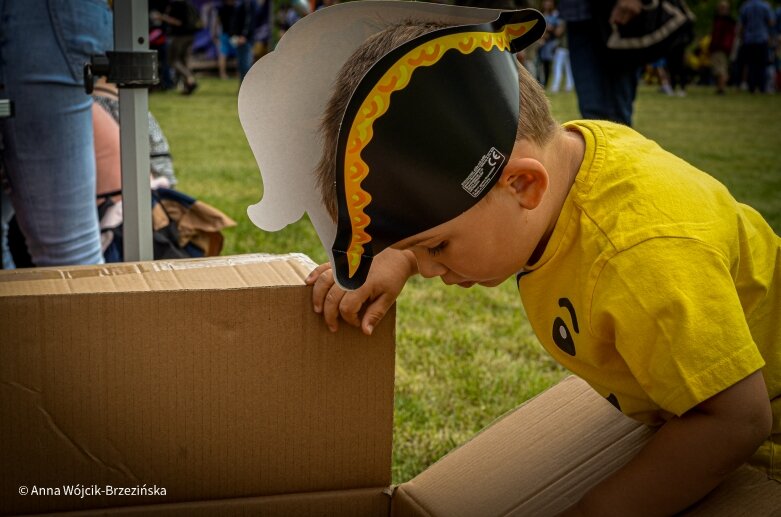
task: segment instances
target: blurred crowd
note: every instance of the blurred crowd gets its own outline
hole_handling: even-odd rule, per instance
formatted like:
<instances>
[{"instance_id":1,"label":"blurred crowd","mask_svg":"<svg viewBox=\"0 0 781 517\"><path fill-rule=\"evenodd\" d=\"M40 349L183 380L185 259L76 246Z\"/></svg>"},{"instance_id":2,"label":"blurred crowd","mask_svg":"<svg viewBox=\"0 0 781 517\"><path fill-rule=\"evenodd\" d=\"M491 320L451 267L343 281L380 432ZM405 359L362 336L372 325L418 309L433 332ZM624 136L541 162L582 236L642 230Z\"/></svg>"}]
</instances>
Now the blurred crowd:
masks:
<instances>
[{"instance_id":1,"label":"blurred crowd","mask_svg":"<svg viewBox=\"0 0 781 517\"><path fill-rule=\"evenodd\" d=\"M709 30L700 30L691 44L672 50L669 54L642 67L641 78L647 84L657 84L661 93L685 97L687 85L712 86L717 94L725 94L730 87L744 91L773 93L781 90L781 4L774 7L765 0L749 0L733 3L728 0L721 0L716 5ZM566 20L562 17L554 0L541 0L539 7L546 17L547 30L541 41L520 56L524 64L550 93L557 93L562 88L569 91L574 89Z\"/></svg>"},{"instance_id":2,"label":"blurred crowd","mask_svg":"<svg viewBox=\"0 0 781 517\"><path fill-rule=\"evenodd\" d=\"M184 94L191 94L197 87L193 69L217 73L222 79L234 75L241 81L253 63L265 54L294 23L311 12L338 2L330 0L149 0L151 47L159 52L162 89L176 88ZM732 3L728 0L720 0L712 14L712 27L701 29L692 43L643 66L641 78L646 84L657 84L661 93L683 97L689 84L712 86L721 95L730 87L755 92L773 92L781 90L780 25L781 5L773 7L767 0L745 0ZM589 5L590 1L544 0L479 2L451 0L431 0L445 3L484 7L509 8L527 6L536 7L544 13L548 29L540 42L518 57L550 93L575 90L571 61L568 25L582 20L560 14L559 3Z\"/></svg>"},{"instance_id":3,"label":"blurred crowd","mask_svg":"<svg viewBox=\"0 0 781 517\"><path fill-rule=\"evenodd\" d=\"M110 1L58 0L4 0L0 28L3 35L0 51L1 100L14 102L14 116L0 118L0 245L4 267L14 267L14 255L9 248L12 234L24 256L19 256L16 265L94 264L106 261L106 231L116 227L96 205L120 202L119 135L115 86L101 81L95 91L95 101L84 92L83 65L93 56L113 48L113 15ZM596 25L601 23L624 24L644 9L641 0L433 0L445 3L497 8L536 7L544 13L548 27L541 41L517 56L550 93L575 90L582 118L611 120L631 126L638 81L654 82L664 94L683 96L689 84L705 85L719 94L743 90L753 93L780 92L781 8L763 0L703 2L715 8L694 39L644 67L618 62L607 55ZM150 47L158 51L160 87L190 95L198 90L197 72L206 70L223 78L236 77L240 82L256 60L273 47L280 37L302 17L333 4L336 0L149 0ZM178 187L168 143L154 117L150 114L150 186L155 189ZM29 45L33 33L36 45Z\"/></svg>"},{"instance_id":4,"label":"blurred crowd","mask_svg":"<svg viewBox=\"0 0 781 517\"><path fill-rule=\"evenodd\" d=\"M217 71L220 78L226 79L234 73L241 82L254 62L265 54L269 49L293 24L314 10L333 5L337 0L289 0L283 1L261 0L149 0L150 30L150 47L158 52L161 78L160 89L177 88L182 94L192 94L198 86L193 70Z\"/></svg>"}]
</instances>

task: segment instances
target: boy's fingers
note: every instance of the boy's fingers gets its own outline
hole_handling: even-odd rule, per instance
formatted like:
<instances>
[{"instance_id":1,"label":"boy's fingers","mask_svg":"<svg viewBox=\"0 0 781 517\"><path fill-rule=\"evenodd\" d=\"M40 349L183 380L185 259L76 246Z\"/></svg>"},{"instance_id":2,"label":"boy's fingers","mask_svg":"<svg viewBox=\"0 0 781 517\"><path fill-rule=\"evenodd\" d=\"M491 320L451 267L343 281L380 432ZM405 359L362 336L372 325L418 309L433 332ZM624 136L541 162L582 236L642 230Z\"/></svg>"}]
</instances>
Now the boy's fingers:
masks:
<instances>
[{"instance_id":1,"label":"boy's fingers","mask_svg":"<svg viewBox=\"0 0 781 517\"><path fill-rule=\"evenodd\" d=\"M368 306L364 314L361 327L363 331L366 335L371 335L376 326L385 315L390 307L393 303L393 298L386 295L381 295Z\"/></svg>"},{"instance_id":2,"label":"boy's fingers","mask_svg":"<svg viewBox=\"0 0 781 517\"><path fill-rule=\"evenodd\" d=\"M307 283L310 283L308 279L313 278L314 285L312 295L313 308L316 313L322 313L326 297L331 289L334 285L334 280L330 267L318 272L318 267L307 278Z\"/></svg>"},{"instance_id":3,"label":"boy's fingers","mask_svg":"<svg viewBox=\"0 0 781 517\"><path fill-rule=\"evenodd\" d=\"M318 266L306 277L305 282L308 285L312 285L316 282L323 272L331 269L331 264L327 262Z\"/></svg>"},{"instance_id":4,"label":"boy's fingers","mask_svg":"<svg viewBox=\"0 0 781 517\"><path fill-rule=\"evenodd\" d=\"M339 305L346 292L337 285L332 285L332 287L328 292L325 297L324 303L322 308L325 321L330 330L334 332L338 329L339 309Z\"/></svg>"},{"instance_id":5,"label":"boy's fingers","mask_svg":"<svg viewBox=\"0 0 781 517\"><path fill-rule=\"evenodd\" d=\"M359 290L347 293L343 297L340 302L339 311L343 319L352 326L360 327L361 325L359 314L368 296L360 289Z\"/></svg>"}]
</instances>

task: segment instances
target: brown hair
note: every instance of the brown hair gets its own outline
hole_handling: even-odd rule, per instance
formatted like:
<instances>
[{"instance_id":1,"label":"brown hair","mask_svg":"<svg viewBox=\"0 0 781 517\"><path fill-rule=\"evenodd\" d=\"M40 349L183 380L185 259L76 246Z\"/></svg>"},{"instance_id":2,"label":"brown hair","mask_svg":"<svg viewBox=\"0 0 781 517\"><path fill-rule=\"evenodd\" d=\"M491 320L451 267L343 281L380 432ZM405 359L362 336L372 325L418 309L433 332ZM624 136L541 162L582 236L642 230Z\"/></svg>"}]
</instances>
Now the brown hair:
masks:
<instances>
[{"instance_id":1,"label":"brown hair","mask_svg":"<svg viewBox=\"0 0 781 517\"><path fill-rule=\"evenodd\" d=\"M447 26L443 24L408 20L391 26L373 35L357 48L338 73L333 92L323 115L320 130L323 147L323 152L316 169L317 180L324 205L333 219L337 218L336 171L336 151L340 125L351 95L366 72L383 56L394 48L421 35ZM516 140L527 139L543 147L551 139L558 127L551 114L548 100L542 88L523 66L519 66L520 104L524 115L519 118Z\"/></svg>"}]
</instances>

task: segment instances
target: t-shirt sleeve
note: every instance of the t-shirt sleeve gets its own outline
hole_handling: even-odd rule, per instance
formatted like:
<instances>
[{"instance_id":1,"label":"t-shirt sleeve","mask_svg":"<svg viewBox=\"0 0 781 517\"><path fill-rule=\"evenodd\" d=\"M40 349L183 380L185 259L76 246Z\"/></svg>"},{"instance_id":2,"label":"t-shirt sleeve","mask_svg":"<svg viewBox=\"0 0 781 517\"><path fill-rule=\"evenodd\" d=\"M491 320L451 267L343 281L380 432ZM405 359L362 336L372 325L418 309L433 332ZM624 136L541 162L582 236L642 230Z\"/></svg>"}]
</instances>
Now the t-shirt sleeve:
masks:
<instances>
[{"instance_id":1,"label":"t-shirt sleeve","mask_svg":"<svg viewBox=\"0 0 781 517\"><path fill-rule=\"evenodd\" d=\"M730 271L729 261L717 250L696 240L681 238L653 238L617 254L606 263L596 282L592 306L592 328L606 339L614 340L618 351L647 395L664 410L679 415L736 383L762 367L764 361L752 338Z\"/></svg>"}]
</instances>

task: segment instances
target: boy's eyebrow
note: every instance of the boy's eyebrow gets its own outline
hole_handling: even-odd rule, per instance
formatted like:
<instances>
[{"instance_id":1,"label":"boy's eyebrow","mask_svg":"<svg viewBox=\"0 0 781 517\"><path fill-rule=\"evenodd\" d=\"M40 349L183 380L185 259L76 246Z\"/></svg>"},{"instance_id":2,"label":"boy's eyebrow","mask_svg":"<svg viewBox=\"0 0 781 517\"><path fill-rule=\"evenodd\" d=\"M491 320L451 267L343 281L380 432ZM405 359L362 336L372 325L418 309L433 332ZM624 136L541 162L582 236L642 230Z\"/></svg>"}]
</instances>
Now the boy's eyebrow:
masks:
<instances>
[{"instance_id":1,"label":"boy's eyebrow","mask_svg":"<svg viewBox=\"0 0 781 517\"><path fill-rule=\"evenodd\" d=\"M405 247L408 248L415 246L419 246L432 247L439 244L442 240L441 236L435 234L422 237L413 237L409 242L405 244Z\"/></svg>"},{"instance_id":2,"label":"boy's eyebrow","mask_svg":"<svg viewBox=\"0 0 781 517\"><path fill-rule=\"evenodd\" d=\"M431 239L431 237L420 237L414 236L394 244L392 247L399 249L408 249L414 246L416 246Z\"/></svg>"}]
</instances>

